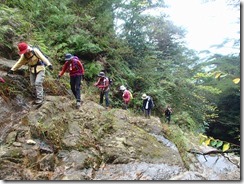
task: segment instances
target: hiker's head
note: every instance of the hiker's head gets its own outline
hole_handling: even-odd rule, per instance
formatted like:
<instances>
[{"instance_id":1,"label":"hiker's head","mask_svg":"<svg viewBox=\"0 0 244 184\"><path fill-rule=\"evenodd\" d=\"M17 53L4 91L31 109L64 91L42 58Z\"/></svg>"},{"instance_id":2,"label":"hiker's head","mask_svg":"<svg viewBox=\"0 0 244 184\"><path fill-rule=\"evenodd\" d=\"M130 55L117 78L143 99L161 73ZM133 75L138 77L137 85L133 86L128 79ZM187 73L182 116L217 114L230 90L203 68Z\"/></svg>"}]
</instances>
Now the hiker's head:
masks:
<instances>
[{"instance_id":1,"label":"hiker's head","mask_svg":"<svg viewBox=\"0 0 244 184\"><path fill-rule=\"evenodd\" d=\"M120 90L123 91L127 88L123 85L121 87L120 85Z\"/></svg>"},{"instance_id":2,"label":"hiker's head","mask_svg":"<svg viewBox=\"0 0 244 184\"><path fill-rule=\"evenodd\" d=\"M24 54L30 51L30 48L27 43L23 42L20 42L18 45L19 54L22 55L20 54Z\"/></svg>"},{"instance_id":3,"label":"hiker's head","mask_svg":"<svg viewBox=\"0 0 244 184\"><path fill-rule=\"evenodd\" d=\"M141 98L144 100L148 98L148 96L144 93Z\"/></svg>"},{"instance_id":4,"label":"hiker's head","mask_svg":"<svg viewBox=\"0 0 244 184\"><path fill-rule=\"evenodd\" d=\"M105 77L105 73L104 72L100 72L98 75L98 77Z\"/></svg>"},{"instance_id":5,"label":"hiker's head","mask_svg":"<svg viewBox=\"0 0 244 184\"><path fill-rule=\"evenodd\" d=\"M73 55L69 53L65 54L65 61L69 61L69 60L73 59Z\"/></svg>"}]
</instances>

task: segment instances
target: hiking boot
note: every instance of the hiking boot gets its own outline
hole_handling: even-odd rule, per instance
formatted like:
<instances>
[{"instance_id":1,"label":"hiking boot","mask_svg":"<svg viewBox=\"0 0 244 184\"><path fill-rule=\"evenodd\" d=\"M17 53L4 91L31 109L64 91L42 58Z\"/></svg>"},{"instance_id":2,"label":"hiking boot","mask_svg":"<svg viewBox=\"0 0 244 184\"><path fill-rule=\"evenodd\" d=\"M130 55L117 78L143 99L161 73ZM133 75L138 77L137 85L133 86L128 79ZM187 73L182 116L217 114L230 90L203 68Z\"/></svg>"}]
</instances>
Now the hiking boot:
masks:
<instances>
[{"instance_id":1,"label":"hiking boot","mask_svg":"<svg viewBox=\"0 0 244 184\"><path fill-rule=\"evenodd\" d=\"M81 104L81 102L77 102L76 105L77 108L80 108Z\"/></svg>"},{"instance_id":2,"label":"hiking boot","mask_svg":"<svg viewBox=\"0 0 244 184\"><path fill-rule=\"evenodd\" d=\"M40 99L36 99L38 100L35 100L35 104L42 104L43 102L44 101Z\"/></svg>"}]
</instances>

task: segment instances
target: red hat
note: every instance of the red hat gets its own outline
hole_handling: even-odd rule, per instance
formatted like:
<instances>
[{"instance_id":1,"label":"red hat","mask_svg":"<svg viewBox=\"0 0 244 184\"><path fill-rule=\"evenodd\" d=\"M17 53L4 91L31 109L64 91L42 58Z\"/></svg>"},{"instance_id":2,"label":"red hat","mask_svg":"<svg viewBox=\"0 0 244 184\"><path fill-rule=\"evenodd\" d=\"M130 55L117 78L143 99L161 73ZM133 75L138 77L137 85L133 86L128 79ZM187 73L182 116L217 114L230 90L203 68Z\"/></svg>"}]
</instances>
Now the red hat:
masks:
<instances>
[{"instance_id":1,"label":"red hat","mask_svg":"<svg viewBox=\"0 0 244 184\"><path fill-rule=\"evenodd\" d=\"M23 54L26 53L26 52L28 48L28 47L27 43L23 42L22 42L18 44L19 54Z\"/></svg>"}]
</instances>

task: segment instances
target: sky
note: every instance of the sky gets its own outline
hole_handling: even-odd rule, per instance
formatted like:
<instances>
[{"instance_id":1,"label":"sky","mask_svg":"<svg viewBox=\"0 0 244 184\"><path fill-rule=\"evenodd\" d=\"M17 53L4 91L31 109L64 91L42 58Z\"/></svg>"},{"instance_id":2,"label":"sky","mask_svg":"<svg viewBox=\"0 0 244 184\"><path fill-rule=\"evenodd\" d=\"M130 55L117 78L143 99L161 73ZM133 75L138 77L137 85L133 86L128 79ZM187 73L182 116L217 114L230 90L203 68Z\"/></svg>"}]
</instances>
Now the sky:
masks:
<instances>
[{"instance_id":1,"label":"sky","mask_svg":"<svg viewBox=\"0 0 244 184\"><path fill-rule=\"evenodd\" d=\"M194 50L199 51L208 50L215 54L215 53L224 54L238 53L240 49L233 49L232 44L228 44L223 48L214 48L210 46L221 44L226 38L235 39L240 39L240 23L237 22L240 20L240 10L235 10L227 5L226 0L211 0L207 3L202 3L201 4L202 0L165 0L165 3L170 7L163 11L169 15L169 19L174 22L175 25L183 27L187 32L185 39L187 47Z\"/></svg>"}]
</instances>

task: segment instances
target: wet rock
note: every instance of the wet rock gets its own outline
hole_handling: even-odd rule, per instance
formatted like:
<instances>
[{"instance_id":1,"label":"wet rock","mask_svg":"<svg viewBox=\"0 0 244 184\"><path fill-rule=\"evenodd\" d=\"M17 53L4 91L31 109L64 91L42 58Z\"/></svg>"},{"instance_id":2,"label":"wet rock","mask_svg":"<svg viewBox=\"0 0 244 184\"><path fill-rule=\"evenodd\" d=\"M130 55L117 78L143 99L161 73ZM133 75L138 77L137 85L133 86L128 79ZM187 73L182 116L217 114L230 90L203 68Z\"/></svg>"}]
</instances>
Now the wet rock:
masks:
<instances>
[{"instance_id":1,"label":"wet rock","mask_svg":"<svg viewBox=\"0 0 244 184\"><path fill-rule=\"evenodd\" d=\"M207 178L201 174L197 172L188 171L183 173L182 173L169 179L170 180L207 180Z\"/></svg>"},{"instance_id":2,"label":"wet rock","mask_svg":"<svg viewBox=\"0 0 244 184\"><path fill-rule=\"evenodd\" d=\"M86 166L86 161L89 157L89 155L88 154L84 152L80 152L75 150L72 150L72 151L65 155L63 159L62 160L66 167L71 167L77 170L82 169Z\"/></svg>"},{"instance_id":3,"label":"wet rock","mask_svg":"<svg viewBox=\"0 0 244 184\"><path fill-rule=\"evenodd\" d=\"M32 147L34 148L25 149L24 148L23 153L26 159L25 162L27 168L29 168L36 169L37 167L38 160L40 155L38 148Z\"/></svg>"},{"instance_id":4,"label":"wet rock","mask_svg":"<svg viewBox=\"0 0 244 184\"><path fill-rule=\"evenodd\" d=\"M11 144L16 141L17 131L13 131L9 133L6 138L6 144Z\"/></svg>"},{"instance_id":5,"label":"wet rock","mask_svg":"<svg viewBox=\"0 0 244 184\"><path fill-rule=\"evenodd\" d=\"M39 164L38 165L39 170L42 171L54 171L55 162L55 158L54 154L48 154L46 155L42 158L39 160L38 161Z\"/></svg>"},{"instance_id":6,"label":"wet rock","mask_svg":"<svg viewBox=\"0 0 244 184\"><path fill-rule=\"evenodd\" d=\"M76 146L79 142L80 138L81 130L78 122L71 122L71 120L68 124L68 129L65 134L63 139L62 142L68 147Z\"/></svg>"},{"instance_id":7,"label":"wet rock","mask_svg":"<svg viewBox=\"0 0 244 184\"><path fill-rule=\"evenodd\" d=\"M181 173L185 169L177 166L170 166L166 164L152 164L143 162L141 163L136 162L132 163L126 164L106 165L103 169L100 169L96 172L95 173L94 180L141 180L145 179L150 180L167 180L174 176L176 176Z\"/></svg>"},{"instance_id":8,"label":"wet rock","mask_svg":"<svg viewBox=\"0 0 244 184\"><path fill-rule=\"evenodd\" d=\"M39 146L40 152L43 153L53 153L53 148L49 145L44 142L41 142Z\"/></svg>"},{"instance_id":9,"label":"wet rock","mask_svg":"<svg viewBox=\"0 0 244 184\"><path fill-rule=\"evenodd\" d=\"M21 147L23 145L19 142L13 142L13 146L17 147Z\"/></svg>"}]
</instances>

